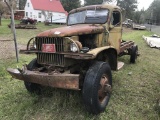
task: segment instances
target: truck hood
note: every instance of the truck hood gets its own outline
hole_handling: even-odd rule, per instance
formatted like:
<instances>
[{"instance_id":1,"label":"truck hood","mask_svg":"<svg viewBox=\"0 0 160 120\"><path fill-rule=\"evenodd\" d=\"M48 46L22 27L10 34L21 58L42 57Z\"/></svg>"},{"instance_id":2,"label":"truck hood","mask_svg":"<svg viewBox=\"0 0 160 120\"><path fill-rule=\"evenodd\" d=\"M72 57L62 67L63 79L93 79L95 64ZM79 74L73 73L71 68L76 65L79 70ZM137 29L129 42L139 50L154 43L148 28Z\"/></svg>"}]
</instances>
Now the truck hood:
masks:
<instances>
[{"instance_id":1,"label":"truck hood","mask_svg":"<svg viewBox=\"0 0 160 120\"><path fill-rule=\"evenodd\" d=\"M86 24L88 25L84 24L86 25L82 24L84 25L80 24L82 25L65 26L65 27L56 28L49 30L48 30L37 35L37 37L58 37L73 36L82 35L86 34L101 33L104 31L104 27L99 25L90 25Z\"/></svg>"}]
</instances>

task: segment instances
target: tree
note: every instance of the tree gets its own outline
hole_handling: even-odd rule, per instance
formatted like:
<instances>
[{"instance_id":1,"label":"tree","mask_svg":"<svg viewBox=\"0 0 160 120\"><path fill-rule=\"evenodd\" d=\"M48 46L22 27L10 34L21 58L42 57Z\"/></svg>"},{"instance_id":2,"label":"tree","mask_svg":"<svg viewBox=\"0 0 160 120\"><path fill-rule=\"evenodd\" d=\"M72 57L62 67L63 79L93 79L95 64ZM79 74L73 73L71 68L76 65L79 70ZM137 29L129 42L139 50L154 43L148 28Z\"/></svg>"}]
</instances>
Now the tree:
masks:
<instances>
[{"instance_id":1,"label":"tree","mask_svg":"<svg viewBox=\"0 0 160 120\"><path fill-rule=\"evenodd\" d=\"M25 5L27 0L19 0L19 8L20 10L24 10Z\"/></svg>"},{"instance_id":2,"label":"tree","mask_svg":"<svg viewBox=\"0 0 160 120\"><path fill-rule=\"evenodd\" d=\"M87 5L91 5L102 4L103 2L103 0L84 0L84 4Z\"/></svg>"},{"instance_id":3,"label":"tree","mask_svg":"<svg viewBox=\"0 0 160 120\"><path fill-rule=\"evenodd\" d=\"M104 2L110 2L114 0L84 0L84 4L87 5L91 5L102 4Z\"/></svg>"},{"instance_id":4,"label":"tree","mask_svg":"<svg viewBox=\"0 0 160 120\"><path fill-rule=\"evenodd\" d=\"M9 10L11 14L11 27L13 34L14 39L15 47L16 54L17 62L19 61L18 52L17 43L16 36L16 32L14 18L14 9L17 3L17 1L13 0L4 0L5 3Z\"/></svg>"},{"instance_id":5,"label":"tree","mask_svg":"<svg viewBox=\"0 0 160 120\"><path fill-rule=\"evenodd\" d=\"M152 20L149 22L160 24L160 13L159 15L160 11L160 6L159 8L160 4L160 0L154 0L151 4L146 13L146 18Z\"/></svg>"},{"instance_id":6,"label":"tree","mask_svg":"<svg viewBox=\"0 0 160 120\"><path fill-rule=\"evenodd\" d=\"M0 0L0 25L1 27L1 23L2 15L7 11L7 7L6 4L2 1L4 0Z\"/></svg>"},{"instance_id":7,"label":"tree","mask_svg":"<svg viewBox=\"0 0 160 120\"><path fill-rule=\"evenodd\" d=\"M145 10L143 9L139 11L135 11L133 17L133 21L136 23L141 24L145 22Z\"/></svg>"},{"instance_id":8,"label":"tree","mask_svg":"<svg viewBox=\"0 0 160 120\"><path fill-rule=\"evenodd\" d=\"M117 0L117 5L125 9L126 13L126 18L133 19L133 15L135 10L136 10L137 6L137 0Z\"/></svg>"},{"instance_id":9,"label":"tree","mask_svg":"<svg viewBox=\"0 0 160 120\"><path fill-rule=\"evenodd\" d=\"M79 0L60 0L64 8L67 12L71 11L73 9L77 8L81 6L81 1Z\"/></svg>"}]
</instances>

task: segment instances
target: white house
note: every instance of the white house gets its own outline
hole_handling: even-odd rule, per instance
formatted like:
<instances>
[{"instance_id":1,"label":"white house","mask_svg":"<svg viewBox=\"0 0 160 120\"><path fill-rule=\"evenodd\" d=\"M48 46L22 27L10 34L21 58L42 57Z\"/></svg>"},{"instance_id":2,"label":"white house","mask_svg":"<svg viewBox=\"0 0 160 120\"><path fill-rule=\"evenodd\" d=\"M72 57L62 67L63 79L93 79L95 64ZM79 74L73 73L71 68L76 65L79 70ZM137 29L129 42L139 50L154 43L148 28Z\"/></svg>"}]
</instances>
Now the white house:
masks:
<instances>
[{"instance_id":1,"label":"white house","mask_svg":"<svg viewBox=\"0 0 160 120\"><path fill-rule=\"evenodd\" d=\"M25 17L36 19L40 22L45 22L43 21L47 20L51 22L51 19L53 23L66 23L67 14L68 14L64 9L60 1L61 0L27 0L25 7Z\"/></svg>"}]
</instances>

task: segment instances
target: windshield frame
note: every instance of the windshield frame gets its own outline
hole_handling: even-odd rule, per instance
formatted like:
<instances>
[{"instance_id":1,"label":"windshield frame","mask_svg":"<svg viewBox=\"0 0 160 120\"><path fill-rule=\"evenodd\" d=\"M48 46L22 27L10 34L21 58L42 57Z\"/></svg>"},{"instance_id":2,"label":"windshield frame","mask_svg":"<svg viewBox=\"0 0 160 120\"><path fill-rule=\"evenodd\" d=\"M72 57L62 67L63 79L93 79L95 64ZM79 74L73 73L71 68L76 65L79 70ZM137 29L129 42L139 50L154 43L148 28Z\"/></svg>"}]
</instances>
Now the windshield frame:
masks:
<instances>
[{"instance_id":1,"label":"windshield frame","mask_svg":"<svg viewBox=\"0 0 160 120\"><path fill-rule=\"evenodd\" d=\"M68 14L67 19L67 26L69 26L81 24L104 24L108 21L110 12L111 11L107 8L96 8L98 9L93 8L87 9L88 8L81 10L80 10L73 13L73 12ZM101 23L97 22L93 23L85 23L87 22L82 23L68 24L69 16L72 14L80 12L87 11L88 10L108 10L107 16L106 17L106 21Z\"/></svg>"}]
</instances>

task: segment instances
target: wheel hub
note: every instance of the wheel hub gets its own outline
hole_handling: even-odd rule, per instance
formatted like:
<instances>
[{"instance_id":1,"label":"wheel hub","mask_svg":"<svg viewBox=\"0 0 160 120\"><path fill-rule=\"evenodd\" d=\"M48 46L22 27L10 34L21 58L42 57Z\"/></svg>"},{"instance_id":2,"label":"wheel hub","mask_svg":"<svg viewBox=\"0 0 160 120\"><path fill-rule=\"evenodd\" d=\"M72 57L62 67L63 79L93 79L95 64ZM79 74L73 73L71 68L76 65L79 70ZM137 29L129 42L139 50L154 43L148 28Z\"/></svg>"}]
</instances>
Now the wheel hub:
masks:
<instances>
[{"instance_id":1,"label":"wheel hub","mask_svg":"<svg viewBox=\"0 0 160 120\"><path fill-rule=\"evenodd\" d=\"M108 76L104 74L105 75L102 75L100 82L100 86L98 92L99 101L102 103L104 99L108 96L109 93L111 93L111 85L110 85L108 80Z\"/></svg>"}]
</instances>

